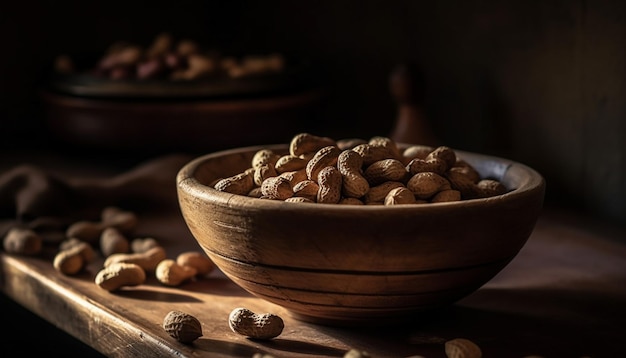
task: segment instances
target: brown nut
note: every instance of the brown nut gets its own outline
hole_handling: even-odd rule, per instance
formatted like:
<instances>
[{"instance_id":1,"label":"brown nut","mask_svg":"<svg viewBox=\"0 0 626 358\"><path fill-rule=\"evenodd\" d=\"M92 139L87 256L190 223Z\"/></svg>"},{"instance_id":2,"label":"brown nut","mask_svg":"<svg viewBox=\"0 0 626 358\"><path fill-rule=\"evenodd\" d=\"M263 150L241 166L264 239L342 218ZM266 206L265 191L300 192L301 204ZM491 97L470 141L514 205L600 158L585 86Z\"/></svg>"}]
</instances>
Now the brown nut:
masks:
<instances>
[{"instance_id":1,"label":"brown nut","mask_svg":"<svg viewBox=\"0 0 626 358\"><path fill-rule=\"evenodd\" d=\"M144 283L146 279L146 274L144 269L138 265L133 263L129 263L117 262L119 263L114 263L106 267L98 272L95 278L96 285L105 290L110 291L115 291L128 286L136 286Z\"/></svg>"},{"instance_id":2,"label":"brown nut","mask_svg":"<svg viewBox=\"0 0 626 358\"><path fill-rule=\"evenodd\" d=\"M336 167L332 166L328 166L319 171L317 180L319 188L316 199L316 203L334 204L338 203L341 198L342 184L342 175Z\"/></svg>"},{"instance_id":3,"label":"brown nut","mask_svg":"<svg viewBox=\"0 0 626 358\"><path fill-rule=\"evenodd\" d=\"M421 172L412 176L407 183L407 187L414 193L417 199L428 199L440 191L450 189L450 184L447 179L433 172Z\"/></svg>"},{"instance_id":4,"label":"brown nut","mask_svg":"<svg viewBox=\"0 0 626 358\"><path fill-rule=\"evenodd\" d=\"M445 348L445 352L448 358L482 358L482 352L480 347L470 340L463 338L457 338L445 342L444 346Z\"/></svg>"},{"instance_id":5,"label":"brown nut","mask_svg":"<svg viewBox=\"0 0 626 358\"><path fill-rule=\"evenodd\" d=\"M53 261L53 267L58 271L66 275L74 275L82 271L95 255L90 245L85 242L78 242L68 248L57 253Z\"/></svg>"},{"instance_id":6,"label":"brown nut","mask_svg":"<svg viewBox=\"0 0 626 358\"><path fill-rule=\"evenodd\" d=\"M33 230L24 228L14 227L9 230L3 240L3 244L4 250L8 253L31 256L39 254L42 250L43 246L43 238Z\"/></svg>"},{"instance_id":7,"label":"brown nut","mask_svg":"<svg viewBox=\"0 0 626 358\"><path fill-rule=\"evenodd\" d=\"M377 185L387 181L393 181L404 182L408 174L404 164L396 159L384 159L373 163L366 168L363 175L371 186Z\"/></svg>"},{"instance_id":8,"label":"brown nut","mask_svg":"<svg viewBox=\"0 0 626 358\"><path fill-rule=\"evenodd\" d=\"M137 216L134 212L124 210L120 208L114 206L110 206L104 208L101 213L101 222L104 227L113 227L120 231L122 234L127 235L133 232L138 224L139 220Z\"/></svg>"},{"instance_id":9,"label":"brown nut","mask_svg":"<svg viewBox=\"0 0 626 358\"><path fill-rule=\"evenodd\" d=\"M317 151L311 160L307 163L306 170L307 178L317 182L320 171L327 167L331 166L332 167L336 166L341 151L338 147L334 146L327 146Z\"/></svg>"},{"instance_id":10,"label":"brown nut","mask_svg":"<svg viewBox=\"0 0 626 358\"><path fill-rule=\"evenodd\" d=\"M130 249L130 244L127 238L123 235L121 231L114 227L107 227L102 233L100 239L100 250L103 256L106 257L116 253L128 253Z\"/></svg>"},{"instance_id":11,"label":"brown nut","mask_svg":"<svg viewBox=\"0 0 626 358\"><path fill-rule=\"evenodd\" d=\"M300 133L293 137L290 143L289 151L291 155L295 156L299 156L317 152L322 148L327 146L331 146L335 145L335 141L333 139L326 137L317 136L307 133Z\"/></svg>"},{"instance_id":12,"label":"brown nut","mask_svg":"<svg viewBox=\"0 0 626 358\"><path fill-rule=\"evenodd\" d=\"M341 174L342 174L343 180L342 194L347 197L358 198L362 197L370 189L370 185L366 178L363 175L362 167L363 163L363 156L352 150L344 150L339 156L337 162L337 167Z\"/></svg>"},{"instance_id":13,"label":"brown nut","mask_svg":"<svg viewBox=\"0 0 626 358\"><path fill-rule=\"evenodd\" d=\"M254 173L244 172L230 177L219 180L214 186L215 189L221 191L239 195L246 195L255 186L254 179Z\"/></svg>"},{"instance_id":14,"label":"brown nut","mask_svg":"<svg viewBox=\"0 0 626 358\"><path fill-rule=\"evenodd\" d=\"M107 257L104 263L104 268L117 263L131 263L139 266L147 272L154 272L159 263L166 258L166 253L164 248L159 245L141 253L121 253L113 254Z\"/></svg>"},{"instance_id":15,"label":"brown nut","mask_svg":"<svg viewBox=\"0 0 626 358\"><path fill-rule=\"evenodd\" d=\"M276 177L271 177L264 180L261 186L261 192L263 196L268 197L273 199L284 200L294 195L291 183L287 178L279 176Z\"/></svg>"},{"instance_id":16,"label":"brown nut","mask_svg":"<svg viewBox=\"0 0 626 358\"><path fill-rule=\"evenodd\" d=\"M106 226L101 222L85 221L77 221L69 226L66 231L66 236L69 238L76 238L87 242L91 244L97 244L102 232Z\"/></svg>"},{"instance_id":17,"label":"brown nut","mask_svg":"<svg viewBox=\"0 0 626 358\"><path fill-rule=\"evenodd\" d=\"M415 204L416 202L415 196L412 191L405 187L398 187L391 190L386 196L384 200L384 205L392 205L411 204Z\"/></svg>"},{"instance_id":18,"label":"brown nut","mask_svg":"<svg viewBox=\"0 0 626 358\"><path fill-rule=\"evenodd\" d=\"M208 257L205 253L197 251L187 251L179 254L176 258L176 264L183 266L188 266L196 269L198 276L203 276L207 275L213 271L216 267L212 260Z\"/></svg>"},{"instance_id":19,"label":"brown nut","mask_svg":"<svg viewBox=\"0 0 626 358\"><path fill-rule=\"evenodd\" d=\"M203 335L202 330L202 326L199 320L195 317L189 314L179 311L171 311L164 317L163 325L164 330L173 338L182 343L191 343Z\"/></svg>"},{"instance_id":20,"label":"brown nut","mask_svg":"<svg viewBox=\"0 0 626 358\"><path fill-rule=\"evenodd\" d=\"M229 326L233 332L255 339L259 339L263 340L275 338L281 334L284 328L284 323L281 317L270 313L260 314L256 314L248 309L244 308L237 308L230 312L228 320Z\"/></svg>"},{"instance_id":21,"label":"brown nut","mask_svg":"<svg viewBox=\"0 0 626 358\"><path fill-rule=\"evenodd\" d=\"M156 239L149 237L145 238L136 238L132 240L130 244L131 248L132 253L143 253L155 247L160 246Z\"/></svg>"},{"instance_id":22,"label":"brown nut","mask_svg":"<svg viewBox=\"0 0 626 358\"><path fill-rule=\"evenodd\" d=\"M193 278L197 274L197 270L190 266L182 266L176 263L176 261L171 259L164 259L158 263L155 269L155 275L158 281L165 285L170 286L179 286L184 282Z\"/></svg>"},{"instance_id":23,"label":"brown nut","mask_svg":"<svg viewBox=\"0 0 626 358\"><path fill-rule=\"evenodd\" d=\"M268 165L275 166L276 162L281 156L275 153L269 149L261 149L254 154L251 164L252 168L257 168L263 165Z\"/></svg>"}]
</instances>

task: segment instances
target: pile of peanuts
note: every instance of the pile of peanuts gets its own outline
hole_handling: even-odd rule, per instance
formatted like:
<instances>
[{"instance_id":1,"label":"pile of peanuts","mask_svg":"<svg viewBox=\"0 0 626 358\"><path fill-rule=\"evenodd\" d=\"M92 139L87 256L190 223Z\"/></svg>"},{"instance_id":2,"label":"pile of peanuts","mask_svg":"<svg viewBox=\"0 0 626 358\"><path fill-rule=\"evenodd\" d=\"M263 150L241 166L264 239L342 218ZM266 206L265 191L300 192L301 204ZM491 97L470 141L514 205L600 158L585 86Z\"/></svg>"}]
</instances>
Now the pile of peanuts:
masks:
<instances>
[{"instance_id":1,"label":"pile of peanuts","mask_svg":"<svg viewBox=\"0 0 626 358\"><path fill-rule=\"evenodd\" d=\"M155 37L151 45L146 48L139 45L123 42L117 42L111 45L90 72L97 77L112 79L137 79L142 80L151 79L192 80L219 75L224 75L231 78L238 78L252 75L282 71L285 65L284 57L280 54L258 55L249 55L241 57L223 56L217 51L209 51L202 49L197 42L188 39L176 40L170 33L161 33ZM76 71L74 62L70 56L66 55L56 57L55 66L56 72L68 74Z\"/></svg>"},{"instance_id":2,"label":"pile of peanuts","mask_svg":"<svg viewBox=\"0 0 626 358\"><path fill-rule=\"evenodd\" d=\"M496 179L484 178L469 164L456 156L454 150L445 146L434 147L414 145L402 150L390 138L379 136L373 137L369 140L359 139L348 139L336 140L307 133L301 133L294 136L289 145L289 155L280 155L268 149L259 150L252 159L250 168L241 173L215 181L212 185L216 190L245 196L290 202L362 205L391 205L437 203L489 197L506 193L508 189Z\"/></svg>"},{"instance_id":3,"label":"pile of peanuts","mask_svg":"<svg viewBox=\"0 0 626 358\"><path fill-rule=\"evenodd\" d=\"M81 220L71 223L61 235L56 235L53 242L47 232L41 232L34 227L18 226L11 228L3 239L3 249L8 253L29 256L37 256L44 253L44 245L49 244L57 244L52 264L55 270L67 276L74 276L84 272L88 265L94 262L98 256L104 258L104 262L94 279L96 285L108 291L116 291L125 287L136 286L145 283L148 276L152 275L164 286L179 286L188 281L206 276L215 269L215 265L204 252L196 251L181 252L174 258L169 258L164 247L151 237L131 237L139 221L138 217L134 212L112 206L102 208L100 221Z\"/></svg>"}]
</instances>

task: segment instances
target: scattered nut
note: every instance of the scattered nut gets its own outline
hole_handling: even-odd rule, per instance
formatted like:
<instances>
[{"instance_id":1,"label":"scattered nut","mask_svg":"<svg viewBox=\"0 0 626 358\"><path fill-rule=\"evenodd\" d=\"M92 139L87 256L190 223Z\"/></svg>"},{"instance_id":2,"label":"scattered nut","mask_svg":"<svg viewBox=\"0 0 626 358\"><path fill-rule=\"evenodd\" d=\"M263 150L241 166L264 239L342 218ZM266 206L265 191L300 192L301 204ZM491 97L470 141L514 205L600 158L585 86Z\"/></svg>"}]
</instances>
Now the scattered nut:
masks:
<instances>
[{"instance_id":1,"label":"scattered nut","mask_svg":"<svg viewBox=\"0 0 626 358\"><path fill-rule=\"evenodd\" d=\"M113 254L120 253L128 253L130 248L130 244L127 238L123 235L121 231L114 227L107 227L102 233L100 239L100 249L103 256L107 257Z\"/></svg>"},{"instance_id":2,"label":"scattered nut","mask_svg":"<svg viewBox=\"0 0 626 358\"><path fill-rule=\"evenodd\" d=\"M160 246L158 242L153 238L149 237L147 238L136 238L132 240L130 244L131 246L131 251L134 253L143 253L153 248L154 247Z\"/></svg>"},{"instance_id":3,"label":"scattered nut","mask_svg":"<svg viewBox=\"0 0 626 358\"><path fill-rule=\"evenodd\" d=\"M105 227L101 222L83 221L77 221L69 226L66 231L66 236L69 238L76 238L87 242L91 244L97 244L98 241Z\"/></svg>"},{"instance_id":4,"label":"scattered nut","mask_svg":"<svg viewBox=\"0 0 626 358\"><path fill-rule=\"evenodd\" d=\"M10 229L4 238L3 243L4 250L9 253L23 255L31 256L39 254L42 250L43 246L43 238L33 230L23 228L15 227Z\"/></svg>"},{"instance_id":5,"label":"scattered nut","mask_svg":"<svg viewBox=\"0 0 626 358\"><path fill-rule=\"evenodd\" d=\"M106 207L102 210L101 215L101 219L103 227L112 227L118 230L125 235L131 234L138 224L139 220L137 216L134 212L124 210L120 208L111 206L112 207Z\"/></svg>"},{"instance_id":6,"label":"scattered nut","mask_svg":"<svg viewBox=\"0 0 626 358\"><path fill-rule=\"evenodd\" d=\"M353 348L349 350L344 354L343 358L370 358L372 357L367 351L363 351L356 349Z\"/></svg>"},{"instance_id":7,"label":"scattered nut","mask_svg":"<svg viewBox=\"0 0 626 358\"><path fill-rule=\"evenodd\" d=\"M104 263L104 267L107 267L115 263L131 263L136 264L143 268L147 272L154 272L159 263L166 258L166 253L164 248L159 245L141 253L119 253L108 256Z\"/></svg>"},{"instance_id":8,"label":"scattered nut","mask_svg":"<svg viewBox=\"0 0 626 358\"><path fill-rule=\"evenodd\" d=\"M463 338L457 338L445 342L445 352L448 358L482 358L482 353L480 347L470 340Z\"/></svg>"},{"instance_id":9,"label":"scattered nut","mask_svg":"<svg viewBox=\"0 0 626 358\"><path fill-rule=\"evenodd\" d=\"M181 266L187 266L196 269L198 276L203 276L207 275L213 271L216 267L212 260L204 253L196 251L187 251L179 254L176 259L176 263Z\"/></svg>"},{"instance_id":10,"label":"scattered nut","mask_svg":"<svg viewBox=\"0 0 626 358\"><path fill-rule=\"evenodd\" d=\"M171 311L164 317L163 324L163 328L168 334L179 342L188 344L194 341L203 335L202 332L202 326L199 320L195 317L189 314L179 311Z\"/></svg>"},{"instance_id":11,"label":"scattered nut","mask_svg":"<svg viewBox=\"0 0 626 358\"><path fill-rule=\"evenodd\" d=\"M279 316L269 313L261 314L257 314L245 308L236 308L229 314L229 326L233 332L246 336L250 338L263 340L275 338L282 333L284 326L284 322Z\"/></svg>"},{"instance_id":12,"label":"scattered nut","mask_svg":"<svg viewBox=\"0 0 626 358\"><path fill-rule=\"evenodd\" d=\"M95 278L95 283L101 288L108 291L115 291L128 286L137 286L144 283L146 279L146 274L144 269L137 264L131 263L118 262L110 265L98 272Z\"/></svg>"},{"instance_id":13,"label":"scattered nut","mask_svg":"<svg viewBox=\"0 0 626 358\"><path fill-rule=\"evenodd\" d=\"M74 275L82 271L86 266L90 262L94 259L95 255L91 246L85 242L76 241L66 249L62 250L56 254L53 263L53 267L58 271L66 275Z\"/></svg>"},{"instance_id":14,"label":"scattered nut","mask_svg":"<svg viewBox=\"0 0 626 358\"><path fill-rule=\"evenodd\" d=\"M155 275L159 282L165 285L170 286L179 286L184 282L192 278L197 274L197 270L190 266L182 266L176 263L176 261L170 259L166 259L159 262L155 270Z\"/></svg>"}]
</instances>

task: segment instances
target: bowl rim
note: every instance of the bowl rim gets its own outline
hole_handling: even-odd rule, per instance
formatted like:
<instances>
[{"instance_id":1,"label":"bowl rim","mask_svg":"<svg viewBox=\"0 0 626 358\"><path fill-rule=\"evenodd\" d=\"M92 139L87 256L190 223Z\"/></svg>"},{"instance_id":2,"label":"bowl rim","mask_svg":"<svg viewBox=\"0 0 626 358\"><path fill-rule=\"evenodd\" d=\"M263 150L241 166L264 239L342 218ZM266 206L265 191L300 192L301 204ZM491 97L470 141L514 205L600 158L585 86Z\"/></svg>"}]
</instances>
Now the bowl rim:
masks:
<instances>
[{"instance_id":1,"label":"bowl rim","mask_svg":"<svg viewBox=\"0 0 626 358\"><path fill-rule=\"evenodd\" d=\"M343 205L323 203L293 203L280 200L270 200L223 192L201 182L194 175L202 165L211 159L266 149L284 151L288 149L288 144L269 144L234 148L213 152L196 157L182 167L177 174L176 179L177 190L181 190L195 196L210 200L216 204L223 205L247 207L257 207L261 202L264 209L274 209L283 210L287 205L290 210L311 210L311 205L330 212L337 211L343 213L354 212L382 211L388 212L401 211L418 211L449 210L453 208L465 209L483 206L487 203L501 203L510 202L540 193L543 199L545 192L546 183L544 177L537 171L529 166L519 162L496 156L472 152L451 148L460 158L476 161L491 161L499 165L497 170L502 177L511 170L525 174L519 186L503 194L485 198L467 199L458 201L421 204L381 205ZM398 147L409 146L412 144L397 143Z\"/></svg>"}]
</instances>

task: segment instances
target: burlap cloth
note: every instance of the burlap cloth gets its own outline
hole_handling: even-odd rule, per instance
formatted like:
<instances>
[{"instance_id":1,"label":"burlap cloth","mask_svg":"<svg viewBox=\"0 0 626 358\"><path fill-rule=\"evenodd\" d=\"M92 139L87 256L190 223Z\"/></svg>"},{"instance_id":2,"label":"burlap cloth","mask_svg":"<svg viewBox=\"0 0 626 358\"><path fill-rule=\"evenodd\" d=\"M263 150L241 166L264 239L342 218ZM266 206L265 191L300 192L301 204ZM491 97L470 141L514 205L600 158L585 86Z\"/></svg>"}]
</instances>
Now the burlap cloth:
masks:
<instances>
[{"instance_id":1,"label":"burlap cloth","mask_svg":"<svg viewBox=\"0 0 626 358\"><path fill-rule=\"evenodd\" d=\"M97 220L103 208L109 206L115 206L128 210L139 212L147 210L177 210L177 199L175 178L178 171L193 158L182 154L173 154L148 160L125 172L111 177L83 178L54 175L36 166L30 165L19 165L0 174L0 237L4 237L9 229L16 226L28 227L37 231L61 231L68 225L78 220Z\"/></svg>"}]
</instances>

